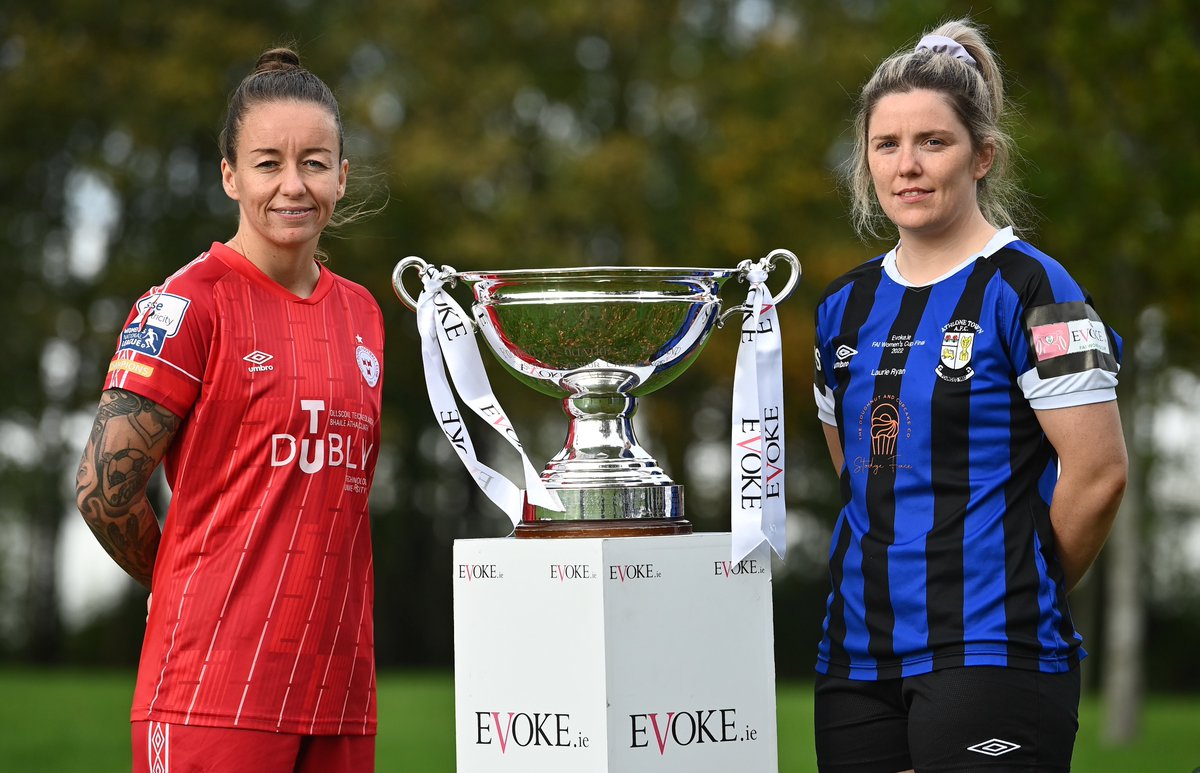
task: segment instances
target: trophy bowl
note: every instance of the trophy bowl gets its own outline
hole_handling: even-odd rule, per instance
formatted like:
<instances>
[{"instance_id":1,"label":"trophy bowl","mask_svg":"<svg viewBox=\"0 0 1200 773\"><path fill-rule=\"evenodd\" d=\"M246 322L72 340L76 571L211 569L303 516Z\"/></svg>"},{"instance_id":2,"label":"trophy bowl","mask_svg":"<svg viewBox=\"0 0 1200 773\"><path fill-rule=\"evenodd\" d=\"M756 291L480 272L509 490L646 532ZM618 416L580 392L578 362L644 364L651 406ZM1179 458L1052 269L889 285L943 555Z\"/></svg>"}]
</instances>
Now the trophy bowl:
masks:
<instances>
[{"instance_id":1,"label":"trophy bowl","mask_svg":"<svg viewBox=\"0 0 1200 773\"><path fill-rule=\"evenodd\" d=\"M721 314L720 290L727 281L746 272L749 260L735 269L628 267L598 267L456 272L448 266L441 269L443 278L465 281L473 290L472 314L476 329L505 370L532 389L560 400L568 421L564 446L546 465L540 476L548 489L554 490L565 509L560 512L525 502L517 537L623 536L691 533L691 524L684 518L683 487L673 481L636 439L633 422L639 399L672 382L698 357L714 328L745 308L739 305ZM420 258L401 260L393 274L393 285L401 300L412 309L417 305L400 281L405 270L436 271ZM778 249L768 258L787 260L793 272L778 301L789 295L801 271L794 254Z\"/></svg>"}]
</instances>

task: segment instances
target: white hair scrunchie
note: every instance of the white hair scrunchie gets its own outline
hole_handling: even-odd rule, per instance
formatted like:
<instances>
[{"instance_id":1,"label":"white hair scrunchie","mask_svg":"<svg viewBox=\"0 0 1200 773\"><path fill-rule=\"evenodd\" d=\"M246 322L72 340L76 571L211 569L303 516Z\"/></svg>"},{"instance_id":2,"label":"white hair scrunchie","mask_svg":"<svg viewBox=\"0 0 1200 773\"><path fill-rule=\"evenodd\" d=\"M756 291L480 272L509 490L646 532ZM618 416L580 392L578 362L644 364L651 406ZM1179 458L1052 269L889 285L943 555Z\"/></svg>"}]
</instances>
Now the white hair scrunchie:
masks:
<instances>
[{"instance_id":1,"label":"white hair scrunchie","mask_svg":"<svg viewBox=\"0 0 1200 773\"><path fill-rule=\"evenodd\" d=\"M963 46L953 39L945 36L937 35L925 35L915 46L914 51L926 49L936 53L945 54L961 60L973 66L978 67L976 60L969 54Z\"/></svg>"}]
</instances>

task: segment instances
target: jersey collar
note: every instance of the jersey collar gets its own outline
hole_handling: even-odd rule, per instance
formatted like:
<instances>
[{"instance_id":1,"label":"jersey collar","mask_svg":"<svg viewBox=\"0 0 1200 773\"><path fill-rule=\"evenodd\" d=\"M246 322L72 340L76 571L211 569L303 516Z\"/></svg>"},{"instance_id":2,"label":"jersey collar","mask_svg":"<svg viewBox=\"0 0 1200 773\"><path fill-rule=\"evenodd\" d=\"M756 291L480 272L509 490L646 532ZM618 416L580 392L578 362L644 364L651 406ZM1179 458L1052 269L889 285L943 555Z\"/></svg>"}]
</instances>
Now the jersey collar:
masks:
<instances>
[{"instance_id":1,"label":"jersey collar","mask_svg":"<svg viewBox=\"0 0 1200 773\"><path fill-rule=\"evenodd\" d=\"M1013 232L1013 228L1009 226L998 230L980 251L970 256L960 263L932 281L918 286L925 287L940 282L954 275L973 263L980 258L988 258L1010 243L1018 239ZM904 278L896 267L896 255L900 245L898 242L883 258L883 268L888 277L897 284L906 287L919 287Z\"/></svg>"},{"instance_id":2,"label":"jersey collar","mask_svg":"<svg viewBox=\"0 0 1200 773\"><path fill-rule=\"evenodd\" d=\"M309 298L300 298L280 285L265 274L245 257L222 242L214 242L209 252L251 282L272 294L293 302L303 304L315 304L324 298L332 288L334 283L333 274L323 266L318 263L320 273L317 284Z\"/></svg>"}]
</instances>

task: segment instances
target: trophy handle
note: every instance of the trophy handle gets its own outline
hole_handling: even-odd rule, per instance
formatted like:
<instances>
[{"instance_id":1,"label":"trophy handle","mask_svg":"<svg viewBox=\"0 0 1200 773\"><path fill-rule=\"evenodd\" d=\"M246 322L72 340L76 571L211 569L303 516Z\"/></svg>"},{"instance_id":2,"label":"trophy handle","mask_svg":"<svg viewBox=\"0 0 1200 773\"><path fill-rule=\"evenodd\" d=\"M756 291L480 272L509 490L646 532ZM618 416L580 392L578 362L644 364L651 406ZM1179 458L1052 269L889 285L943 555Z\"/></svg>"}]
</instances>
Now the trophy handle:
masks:
<instances>
[{"instance_id":1,"label":"trophy handle","mask_svg":"<svg viewBox=\"0 0 1200 773\"><path fill-rule=\"evenodd\" d=\"M417 300L410 295L403 284L403 275L405 271L415 268L420 276L439 276L452 287L457 283L457 273L455 269L449 266L442 266L439 270L418 256L408 256L398 262L392 273L392 282L393 288L398 297L406 307L415 312L417 305Z\"/></svg>"},{"instance_id":2,"label":"trophy handle","mask_svg":"<svg viewBox=\"0 0 1200 773\"><path fill-rule=\"evenodd\" d=\"M780 248L772 251L761 261L766 263L765 267L768 272L774 270L776 261L784 260L792 270L780 294L773 296L776 304L783 302L791 295L802 274L802 270L800 262L796 255L789 250ZM749 308L744 304L739 304L726 311L718 318L717 327L723 327L728 318L736 314L745 312ZM738 264L737 268L739 281L745 281L746 276L753 266L754 262L748 259Z\"/></svg>"}]
</instances>

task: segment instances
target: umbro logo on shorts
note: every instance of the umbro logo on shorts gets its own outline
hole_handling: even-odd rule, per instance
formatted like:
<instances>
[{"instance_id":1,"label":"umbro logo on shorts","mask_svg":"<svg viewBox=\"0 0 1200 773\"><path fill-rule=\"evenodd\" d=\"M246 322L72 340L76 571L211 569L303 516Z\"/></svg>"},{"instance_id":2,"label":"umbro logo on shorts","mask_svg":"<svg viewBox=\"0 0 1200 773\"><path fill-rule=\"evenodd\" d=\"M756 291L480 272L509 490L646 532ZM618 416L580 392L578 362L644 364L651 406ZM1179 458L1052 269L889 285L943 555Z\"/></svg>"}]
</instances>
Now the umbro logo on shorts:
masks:
<instances>
[{"instance_id":1,"label":"umbro logo on shorts","mask_svg":"<svg viewBox=\"0 0 1200 773\"><path fill-rule=\"evenodd\" d=\"M997 757L1020 748L1020 745L1012 742L996 738L993 738L986 741L967 747L967 750L993 757Z\"/></svg>"}]
</instances>

